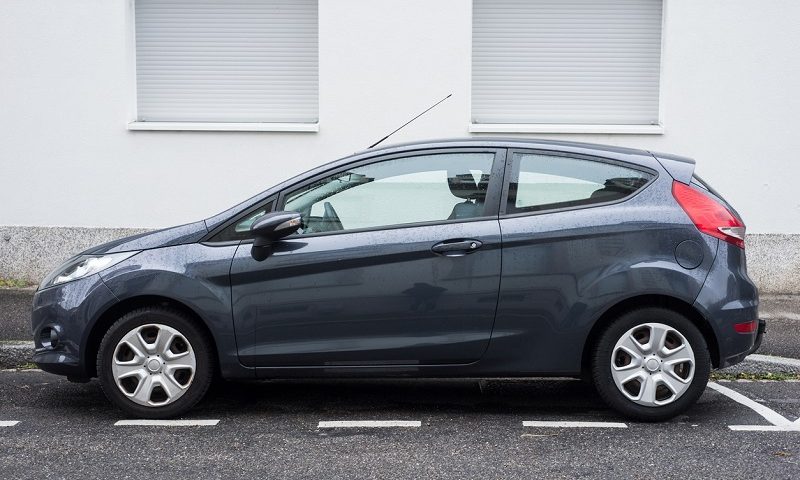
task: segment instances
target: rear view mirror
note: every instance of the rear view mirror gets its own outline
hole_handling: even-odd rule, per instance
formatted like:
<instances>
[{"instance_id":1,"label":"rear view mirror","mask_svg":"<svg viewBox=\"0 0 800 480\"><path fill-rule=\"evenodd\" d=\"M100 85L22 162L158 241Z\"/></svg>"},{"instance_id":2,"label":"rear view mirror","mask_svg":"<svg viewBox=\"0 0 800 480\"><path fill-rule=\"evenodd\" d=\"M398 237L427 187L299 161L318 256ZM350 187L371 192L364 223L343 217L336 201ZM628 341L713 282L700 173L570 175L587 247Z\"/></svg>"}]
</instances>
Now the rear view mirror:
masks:
<instances>
[{"instance_id":1,"label":"rear view mirror","mask_svg":"<svg viewBox=\"0 0 800 480\"><path fill-rule=\"evenodd\" d=\"M271 252L271 244L297 231L301 225L301 215L296 212L279 211L267 214L255 221L250 228L254 236L254 241L251 253L254 259L260 261L266 259Z\"/></svg>"}]
</instances>

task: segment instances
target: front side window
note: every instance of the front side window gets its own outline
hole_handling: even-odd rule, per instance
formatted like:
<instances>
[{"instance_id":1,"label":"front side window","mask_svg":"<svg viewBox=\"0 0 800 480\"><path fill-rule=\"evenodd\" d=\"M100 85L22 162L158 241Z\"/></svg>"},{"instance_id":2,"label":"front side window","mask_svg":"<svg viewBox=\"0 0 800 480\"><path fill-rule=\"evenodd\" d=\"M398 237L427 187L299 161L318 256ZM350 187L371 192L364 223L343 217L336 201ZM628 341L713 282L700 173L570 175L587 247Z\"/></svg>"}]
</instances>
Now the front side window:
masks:
<instances>
[{"instance_id":1,"label":"front side window","mask_svg":"<svg viewBox=\"0 0 800 480\"><path fill-rule=\"evenodd\" d=\"M483 216L486 209L485 202L495 153L443 153L400 158L349 168L288 193L282 210L297 211L302 215L303 225L299 233L306 234L373 228L414 223L468 219Z\"/></svg>"},{"instance_id":2,"label":"front side window","mask_svg":"<svg viewBox=\"0 0 800 480\"><path fill-rule=\"evenodd\" d=\"M571 157L533 153L515 153L513 157L516 172L509 186L507 213L531 212L596 204L620 200L634 193L646 184L654 176L648 173L614 164Z\"/></svg>"}]
</instances>

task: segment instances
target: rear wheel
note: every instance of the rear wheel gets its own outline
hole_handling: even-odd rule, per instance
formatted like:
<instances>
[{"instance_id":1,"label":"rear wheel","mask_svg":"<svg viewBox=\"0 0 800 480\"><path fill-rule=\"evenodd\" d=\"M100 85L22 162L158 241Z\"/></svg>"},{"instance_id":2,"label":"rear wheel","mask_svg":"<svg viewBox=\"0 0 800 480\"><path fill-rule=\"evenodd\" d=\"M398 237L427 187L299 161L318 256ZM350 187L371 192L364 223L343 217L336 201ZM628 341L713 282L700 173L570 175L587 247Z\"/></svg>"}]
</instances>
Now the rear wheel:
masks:
<instances>
[{"instance_id":1,"label":"rear wheel","mask_svg":"<svg viewBox=\"0 0 800 480\"><path fill-rule=\"evenodd\" d=\"M711 366L710 357L706 343L698 328L687 318L673 311L661 308L643 308L626 313L616 320L603 332L596 345L592 360L592 380L598 392L607 404L624 415L641 421L659 421L671 418L681 413L695 403L706 387Z\"/></svg>"},{"instance_id":2,"label":"rear wheel","mask_svg":"<svg viewBox=\"0 0 800 480\"><path fill-rule=\"evenodd\" d=\"M212 380L213 372L211 343L203 331L195 325L195 320L176 310L160 307L150 307L129 312L112 325L101 342L97 359L97 371L103 391L110 400L128 414L144 418L167 418L182 414L195 405L205 394Z\"/></svg>"}]
</instances>

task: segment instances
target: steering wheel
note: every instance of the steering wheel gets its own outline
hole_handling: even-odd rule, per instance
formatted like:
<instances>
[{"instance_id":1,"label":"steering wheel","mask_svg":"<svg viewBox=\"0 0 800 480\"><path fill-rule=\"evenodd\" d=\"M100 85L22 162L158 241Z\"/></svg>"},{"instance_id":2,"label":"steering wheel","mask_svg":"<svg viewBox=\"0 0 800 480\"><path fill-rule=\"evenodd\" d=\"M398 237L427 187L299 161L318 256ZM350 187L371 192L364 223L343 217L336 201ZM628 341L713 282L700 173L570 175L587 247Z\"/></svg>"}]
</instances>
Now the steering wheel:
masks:
<instances>
[{"instance_id":1,"label":"steering wheel","mask_svg":"<svg viewBox=\"0 0 800 480\"><path fill-rule=\"evenodd\" d=\"M338 215L333 207L330 202L324 202L324 213L322 218L323 222L322 222L325 227L325 231L332 231L343 230L343 226L340 220Z\"/></svg>"}]
</instances>

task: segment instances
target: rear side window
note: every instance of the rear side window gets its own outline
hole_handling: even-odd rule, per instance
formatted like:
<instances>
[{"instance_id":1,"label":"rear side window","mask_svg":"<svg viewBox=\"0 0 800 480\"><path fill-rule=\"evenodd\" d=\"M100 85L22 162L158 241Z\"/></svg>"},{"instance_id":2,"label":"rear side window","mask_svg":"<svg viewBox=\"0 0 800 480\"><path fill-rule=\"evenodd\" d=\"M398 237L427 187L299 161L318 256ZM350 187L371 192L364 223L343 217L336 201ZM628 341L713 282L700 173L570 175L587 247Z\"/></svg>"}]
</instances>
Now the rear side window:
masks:
<instances>
[{"instance_id":1,"label":"rear side window","mask_svg":"<svg viewBox=\"0 0 800 480\"><path fill-rule=\"evenodd\" d=\"M533 153L514 153L514 169L508 195L507 213L531 212L596 204L620 200L631 195L645 185L654 176L649 173L609 163L564 156Z\"/></svg>"}]
</instances>

